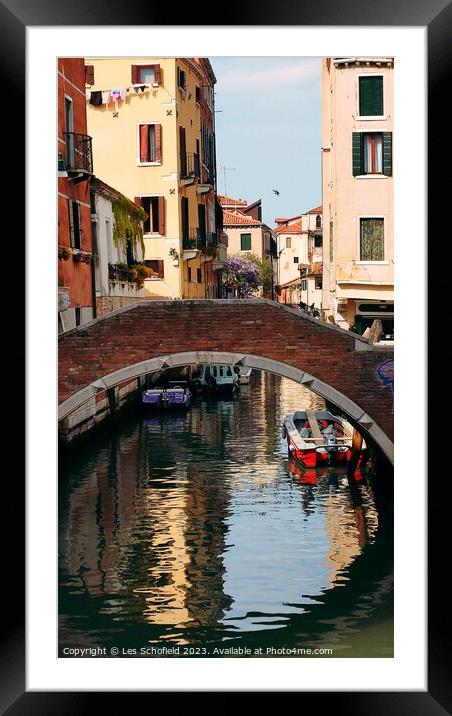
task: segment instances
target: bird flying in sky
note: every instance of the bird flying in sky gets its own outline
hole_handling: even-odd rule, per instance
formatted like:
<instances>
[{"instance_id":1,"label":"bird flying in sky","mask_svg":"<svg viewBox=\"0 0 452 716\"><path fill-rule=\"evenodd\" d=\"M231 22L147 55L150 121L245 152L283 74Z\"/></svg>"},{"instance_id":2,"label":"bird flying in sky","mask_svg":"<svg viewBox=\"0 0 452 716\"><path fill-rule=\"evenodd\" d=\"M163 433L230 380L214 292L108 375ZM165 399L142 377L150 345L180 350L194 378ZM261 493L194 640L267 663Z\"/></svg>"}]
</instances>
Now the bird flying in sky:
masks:
<instances>
[{"instance_id":1,"label":"bird flying in sky","mask_svg":"<svg viewBox=\"0 0 452 716\"><path fill-rule=\"evenodd\" d=\"M273 192L277 195L278 195L279 197L280 193L277 189L273 189Z\"/></svg>"}]
</instances>

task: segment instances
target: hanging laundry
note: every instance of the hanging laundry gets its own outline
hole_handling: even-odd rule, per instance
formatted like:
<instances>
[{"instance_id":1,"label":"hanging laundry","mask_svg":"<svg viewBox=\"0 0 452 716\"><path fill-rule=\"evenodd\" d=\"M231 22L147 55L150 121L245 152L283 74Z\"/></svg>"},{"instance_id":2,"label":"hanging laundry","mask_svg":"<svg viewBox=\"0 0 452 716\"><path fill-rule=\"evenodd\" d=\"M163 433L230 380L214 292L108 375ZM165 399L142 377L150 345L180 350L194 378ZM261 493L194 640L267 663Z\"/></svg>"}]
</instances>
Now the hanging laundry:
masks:
<instances>
[{"instance_id":1,"label":"hanging laundry","mask_svg":"<svg viewBox=\"0 0 452 716\"><path fill-rule=\"evenodd\" d=\"M123 101L126 99L128 90L127 88L118 88L120 89L115 89L111 90L111 94L110 96L113 101Z\"/></svg>"},{"instance_id":2,"label":"hanging laundry","mask_svg":"<svg viewBox=\"0 0 452 716\"><path fill-rule=\"evenodd\" d=\"M140 92L144 92L145 86L144 84L135 84L134 83L133 88L135 92L136 93Z\"/></svg>"},{"instance_id":3,"label":"hanging laundry","mask_svg":"<svg viewBox=\"0 0 452 716\"><path fill-rule=\"evenodd\" d=\"M102 104L108 104L109 99L110 95L110 91L108 90L104 91L102 91Z\"/></svg>"},{"instance_id":4,"label":"hanging laundry","mask_svg":"<svg viewBox=\"0 0 452 716\"><path fill-rule=\"evenodd\" d=\"M102 104L102 92L100 91L93 91L95 92L91 92L90 100L90 104L93 105L97 106Z\"/></svg>"}]
</instances>

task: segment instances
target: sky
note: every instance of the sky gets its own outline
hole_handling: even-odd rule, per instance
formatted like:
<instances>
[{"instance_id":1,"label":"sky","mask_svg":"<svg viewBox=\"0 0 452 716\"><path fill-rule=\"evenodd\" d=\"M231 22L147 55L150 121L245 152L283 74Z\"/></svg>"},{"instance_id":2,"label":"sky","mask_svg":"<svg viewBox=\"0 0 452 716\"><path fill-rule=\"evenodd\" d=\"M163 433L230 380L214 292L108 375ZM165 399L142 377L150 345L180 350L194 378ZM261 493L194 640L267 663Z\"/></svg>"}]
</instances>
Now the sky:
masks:
<instances>
[{"instance_id":1,"label":"sky","mask_svg":"<svg viewBox=\"0 0 452 716\"><path fill-rule=\"evenodd\" d=\"M217 165L217 190L219 194L225 194L225 180L227 196L245 199L250 203L262 198L262 220L273 228L275 218L295 216L321 204L321 58L285 57L209 57L217 79L215 90ZM279 196L273 193L274 188L280 192Z\"/></svg>"}]
</instances>

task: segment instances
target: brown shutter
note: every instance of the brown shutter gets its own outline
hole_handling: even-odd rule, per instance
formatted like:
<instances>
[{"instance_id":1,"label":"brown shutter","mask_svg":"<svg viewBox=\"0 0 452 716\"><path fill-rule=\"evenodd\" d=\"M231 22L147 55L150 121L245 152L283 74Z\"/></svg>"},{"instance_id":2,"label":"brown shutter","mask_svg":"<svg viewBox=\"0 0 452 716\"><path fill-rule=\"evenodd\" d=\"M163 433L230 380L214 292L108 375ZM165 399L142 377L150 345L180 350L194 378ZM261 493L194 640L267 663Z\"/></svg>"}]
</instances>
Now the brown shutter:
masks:
<instances>
[{"instance_id":1,"label":"brown shutter","mask_svg":"<svg viewBox=\"0 0 452 716\"><path fill-rule=\"evenodd\" d=\"M94 66L92 65L86 65L85 68L85 84L90 85L94 85Z\"/></svg>"},{"instance_id":2,"label":"brown shutter","mask_svg":"<svg viewBox=\"0 0 452 716\"><path fill-rule=\"evenodd\" d=\"M158 199L158 232L161 236L165 234L165 197L161 196Z\"/></svg>"},{"instance_id":3,"label":"brown shutter","mask_svg":"<svg viewBox=\"0 0 452 716\"><path fill-rule=\"evenodd\" d=\"M131 65L131 74L132 84L138 84L139 82L139 67L135 65Z\"/></svg>"},{"instance_id":4,"label":"brown shutter","mask_svg":"<svg viewBox=\"0 0 452 716\"><path fill-rule=\"evenodd\" d=\"M141 197L134 197L134 203L139 206L142 206L142 201Z\"/></svg>"},{"instance_id":5,"label":"brown shutter","mask_svg":"<svg viewBox=\"0 0 452 716\"><path fill-rule=\"evenodd\" d=\"M162 127L159 123L155 125L155 161L162 161Z\"/></svg>"},{"instance_id":6,"label":"brown shutter","mask_svg":"<svg viewBox=\"0 0 452 716\"><path fill-rule=\"evenodd\" d=\"M149 125L145 124L139 126L140 155L140 162L149 162Z\"/></svg>"},{"instance_id":7,"label":"brown shutter","mask_svg":"<svg viewBox=\"0 0 452 716\"><path fill-rule=\"evenodd\" d=\"M158 65L154 65L154 81L159 84L161 84L161 69L160 65L156 64Z\"/></svg>"},{"instance_id":8,"label":"brown shutter","mask_svg":"<svg viewBox=\"0 0 452 716\"><path fill-rule=\"evenodd\" d=\"M158 273L161 279L162 278L163 280L164 276L164 261L162 260L157 260L158 268Z\"/></svg>"}]
</instances>

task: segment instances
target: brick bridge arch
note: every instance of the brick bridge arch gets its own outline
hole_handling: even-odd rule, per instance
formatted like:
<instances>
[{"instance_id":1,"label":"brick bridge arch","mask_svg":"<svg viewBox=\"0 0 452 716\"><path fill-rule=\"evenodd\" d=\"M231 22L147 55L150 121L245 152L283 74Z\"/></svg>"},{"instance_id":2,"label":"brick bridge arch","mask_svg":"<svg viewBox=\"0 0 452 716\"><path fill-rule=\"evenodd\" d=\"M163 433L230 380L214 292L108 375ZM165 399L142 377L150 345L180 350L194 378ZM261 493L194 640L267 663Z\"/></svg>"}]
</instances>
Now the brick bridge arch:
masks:
<instances>
[{"instance_id":1,"label":"brick bridge arch","mask_svg":"<svg viewBox=\"0 0 452 716\"><path fill-rule=\"evenodd\" d=\"M297 381L340 408L371 444L383 452L389 461L393 462L393 353L392 346L373 345L358 335L310 317L295 309L266 299L244 299L218 300L143 301L105 315L59 336L59 420L63 419L98 392L114 386L125 380L176 366L213 362L237 363L272 372Z\"/></svg>"}]
</instances>

